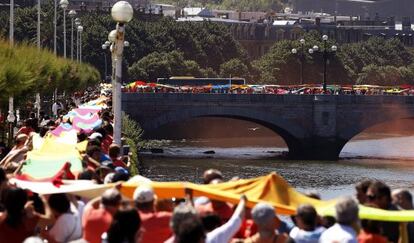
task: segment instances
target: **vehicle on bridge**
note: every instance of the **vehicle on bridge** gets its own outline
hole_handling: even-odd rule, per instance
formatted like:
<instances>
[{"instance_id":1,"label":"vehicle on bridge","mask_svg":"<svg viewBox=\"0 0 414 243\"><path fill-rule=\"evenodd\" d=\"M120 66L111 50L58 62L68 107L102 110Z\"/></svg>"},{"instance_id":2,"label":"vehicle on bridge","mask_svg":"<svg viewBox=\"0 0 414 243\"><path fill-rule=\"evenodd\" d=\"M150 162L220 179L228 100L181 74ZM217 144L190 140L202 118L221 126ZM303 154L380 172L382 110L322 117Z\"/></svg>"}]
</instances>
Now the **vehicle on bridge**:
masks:
<instances>
[{"instance_id":1,"label":"vehicle on bridge","mask_svg":"<svg viewBox=\"0 0 414 243\"><path fill-rule=\"evenodd\" d=\"M172 77L168 78L158 78L157 80L157 84L169 85L178 86L204 86L206 85L219 86L230 85L228 86L237 85L245 85L246 83L245 79L243 78L205 78L185 77Z\"/></svg>"}]
</instances>

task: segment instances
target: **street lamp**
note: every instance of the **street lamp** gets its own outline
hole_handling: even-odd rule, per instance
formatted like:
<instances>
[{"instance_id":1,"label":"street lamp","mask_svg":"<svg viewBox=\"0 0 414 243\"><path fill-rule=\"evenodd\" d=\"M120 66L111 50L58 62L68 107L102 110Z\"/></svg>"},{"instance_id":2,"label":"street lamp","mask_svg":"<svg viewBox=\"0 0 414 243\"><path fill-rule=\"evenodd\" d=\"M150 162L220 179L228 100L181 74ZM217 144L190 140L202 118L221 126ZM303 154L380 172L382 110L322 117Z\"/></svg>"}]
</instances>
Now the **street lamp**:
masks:
<instances>
[{"instance_id":1,"label":"street lamp","mask_svg":"<svg viewBox=\"0 0 414 243\"><path fill-rule=\"evenodd\" d=\"M54 18L53 22L54 26L54 53L56 56L57 52L57 42L56 44L57 40L57 0L54 0Z\"/></svg>"},{"instance_id":2,"label":"street lamp","mask_svg":"<svg viewBox=\"0 0 414 243\"><path fill-rule=\"evenodd\" d=\"M121 141L122 118L121 115L121 99L122 65L122 57L124 46L125 24L130 21L133 17L133 8L128 2L124 1L118 1L112 6L111 13L113 20L117 22L116 31L116 37L114 41L111 41L111 39L113 40L112 36L108 36L112 43L112 57L114 61L115 65L115 79L112 84L115 86L113 96L114 123L114 143L122 146Z\"/></svg>"},{"instance_id":3,"label":"street lamp","mask_svg":"<svg viewBox=\"0 0 414 243\"><path fill-rule=\"evenodd\" d=\"M301 46L300 61L301 74L300 72L301 79L301 84L304 84L304 69L305 53L304 48L306 40L302 38L299 42L300 42ZM296 55L298 52L299 51L295 48L291 50L292 54Z\"/></svg>"},{"instance_id":4,"label":"street lamp","mask_svg":"<svg viewBox=\"0 0 414 243\"><path fill-rule=\"evenodd\" d=\"M316 45L311 49L309 49L309 53L312 54L318 52L322 52L324 65L323 82L323 91L326 95L327 89L327 64L329 56L329 54L334 53L336 52L338 48L337 47L336 45L332 45L329 49L327 46L328 37L327 35L323 35L322 37L323 45L323 50L319 50L321 49Z\"/></svg>"},{"instance_id":5,"label":"street lamp","mask_svg":"<svg viewBox=\"0 0 414 243\"><path fill-rule=\"evenodd\" d=\"M13 138L13 127L15 119L14 113L13 102L13 97L9 97L9 107L7 119L9 127L8 138L8 142L10 147L11 147Z\"/></svg>"},{"instance_id":6,"label":"street lamp","mask_svg":"<svg viewBox=\"0 0 414 243\"><path fill-rule=\"evenodd\" d=\"M82 63L82 38L83 26L79 25L77 28L79 39L79 48L78 46L79 52L79 63Z\"/></svg>"},{"instance_id":7,"label":"street lamp","mask_svg":"<svg viewBox=\"0 0 414 243\"><path fill-rule=\"evenodd\" d=\"M40 51L41 46L40 29L41 13L41 3L40 1L42 0L37 0L37 47Z\"/></svg>"},{"instance_id":8,"label":"street lamp","mask_svg":"<svg viewBox=\"0 0 414 243\"><path fill-rule=\"evenodd\" d=\"M104 67L105 71L105 74L104 79L106 83L107 80L107 75L108 77L107 70L107 56L106 51L110 45L110 43L111 42L107 41L103 44L102 43L102 48L104 51L105 69Z\"/></svg>"},{"instance_id":9,"label":"street lamp","mask_svg":"<svg viewBox=\"0 0 414 243\"><path fill-rule=\"evenodd\" d=\"M78 63L79 60L79 32L77 30L78 27L80 26L81 22L79 18L76 18L74 22L75 22L76 28L76 34L77 32L76 39L76 59Z\"/></svg>"},{"instance_id":10,"label":"street lamp","mask_svg":"<svg viewBox=\"0 0 414 243\"><path fill-rule=\"evenodd\" d=\"M74 19L75 15L76 17L76 11L74 10L70 10L68 14L68 15L71 19L71 60L73 60L73 48L74 50L73 41L74 37L73 33Z\"/></svg>"},{"instance_id":11,"label":"street lamp","mask_svg":"<svg viewBox=\"0 0 414 243\"><path fill-rule=\"evenodd\" d=\"M60 5L63 10L63 26L64 42L64 58L66 58L66 10L69 4L68 0L60 0Z\"/></svg>"}]
</instances>

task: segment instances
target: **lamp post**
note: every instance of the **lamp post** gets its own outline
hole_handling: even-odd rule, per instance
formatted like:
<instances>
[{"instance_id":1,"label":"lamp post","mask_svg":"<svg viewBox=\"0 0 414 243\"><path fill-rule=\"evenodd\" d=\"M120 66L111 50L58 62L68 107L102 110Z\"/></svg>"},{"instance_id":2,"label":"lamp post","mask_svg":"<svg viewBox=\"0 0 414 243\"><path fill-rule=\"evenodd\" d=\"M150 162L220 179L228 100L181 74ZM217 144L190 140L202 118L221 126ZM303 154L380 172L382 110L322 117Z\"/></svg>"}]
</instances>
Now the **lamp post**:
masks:
<instances>
[{"instance_id":1,"label":"lamp post","mask_svg":"<svg viewBox=\"0 0 414 243\"><path fill-rule=\"evenodd\" d=\"M300 74L301 84L304 84L304 69L305 53L304 51L305 39L301 38L303 39L300 39L301 48L300 59ZM291 50L292 54L296 55L298 51L296 48L294 48Z\"/></svg>"},{"instance_id":2,"label":"lamp post","mask_svg":"<svg viewBox=\"0 0 414 243\"><path fill-rule=\"evenodd\" d=\"M11 147L13 139L13 129L15 118L13 108L13 97L9 97L9 109L7 119L9 127L8 137L8 141L9 147Z\"/></svg>"},{"instance_id":3,"label":"lamp post","mask_svg":"<svg viewBox=\"0 0 414 243\"><path fill-rule=\"evenodd\" d=\"M57 0L54 0L54 18L53 22L54 26L54 53L56 56L57 52L57 42L56 44L57 40Z\"/></svg>"},{"instance_id":4,"label":"lamp post","mask_svg":"<svg viewBox=\"0 0 414 243\"><path fill-rule=\"evenodd\" d=\"M79 38L78 43L79 41L79 48L78 46L79 52L79 63L82 63L82 39L83 25L82 27L81 25L77 27L78 34Z\"/></svg>"},{"instance_id":5,"label":"lamp post","mask_svg":"<svg viewBox=\"0 0 414 243\"><path fill-rule=\"evenodd\" d=\"M108 41L106 41L103 45L102 43L102 48L104 51L104 62L105 60L104 66L105 64L104 71L105 69L104 75L104 77L105 83L108 75L107 70L107 56L106 51L109 46L110 46L110 42Z\"/></svg>"},{"instance_id":6,"label":"lamp post","mask_svg":"<svg viewBox=\"0 0 414 243\"><path fill-rule=\"evenodd\" d=\"M73 60L73 50L74 48L73 43L74 37L73 30L74 22L74 18L76 15L76 11L74 10L70 10L68 14L68 15L71 19L71 60Z\"/></svg>"},{"instance_id":7,"label":"lamp post","mask_svg":"<svg viewBox=\"0 0 414 243\"><path fill-rule=\"evenodd\" d=\"M9 38L10 46L13 47L14 43L14 0L10 0L10 14L9 33ZM13 107L13 103L14 99L13 96L10 96L9 99L9 107L7 119L9 122L9 145L10 147L13 135L12 134L12 125L10 121L12 117L13 123L14 121Z\"/></svg>"},{"instance_id":8,"label":"lamp post","mask_svg":"<svg viewBox=\"0 0 414 243\"><path fill-rule=\"evenodd\" d=\"M79 59L79 34L78 27L80 26L81 22L79 18L77 18L75 19L76 31L77 35L76 36L76 60L78 63Z\"/></svg>"},{"instance_id":9,"label":"lamp post","mask_svg":"<svg viewBox=\"0 0 414 243\"><path fill-rule=\"evenodd\" d=\"M128 2L124 1L118 1L112 6L111 13L113 20L117 22L116 31L116 39L112 43L112 57L115 63L115 80L113 80L113 86L115 86L113 95L115 103L113 104L114 114L114 143L122 146L121 141L122 118L121 113L121 99L122 65L122 57L124 46L125 24L130 21L133 17L133 8Z\"/></svg>"},{"instance_id":10,"label":"lamp post","mask_svg":"<svg viewBox=\"0 0 414 243\"><path fill-rule=\"evenodd\" d=\"M63 36L64 42L64 58L66 58L66 10L69 4L68 0L60 0L59 6L63 9L63 32L64 38Z\"/></svg>"},{"instance_id":11,"label":"lamp post","mask_svg":"<svg viewBox=\"0 0 414 243\"><path fill-rule=\"evenodd\" d=\"M323 43L323 50L319 50L321 49L316 45L313 46L313 48L309 49L309 53L312 54L318 52L322 52L323 58L324 71L323 76L323 91L325 95L327 92L327 64L329 56L329 54L334 53L337 51L337 47L336 45L332 45L329 50L327 46L328 37L327 35L323 35L322 37Z\"/></svg>"},{"instance_id":12,"label":"lamp post","mask_svg":"<svg viewBox=\"0 0 414 243\"><path fill-rule=\"evenodd\" d=\"M41 13L41 4L40 0L38 0L37 5L37 47L40 51L41 46L40 29Z\"/></svg>"},{"instance_id":13,"label":"lamp post","mask_svg":"<svg viewBox=\"0 0 414 243\"><path fill-rule=\"evenodd\" d=\"M10 11L9 34L9 41L11 46L13 46L14 42L14 0L10 0Z\"/></svg>"},{"instance_id":14,"label":"lamp post","mask_svg":"<svg viewBox=\"0 0 414 243\"><path fill-rule=\"evenodd\" d=\"M115 82L116 77L115 75L116 63L115 54L114 56L113 51L117 35L117 31L116 30L112 30L108 35L108 41L113 44L110 45L111 59L111 72L112 90L112 104L113 102L112 110L113 114L114 112L115 107L114 105L116 102L116 98L117 98L115 94L116 84L115 86L116 80Z\"/></svg>"}]
</instances>

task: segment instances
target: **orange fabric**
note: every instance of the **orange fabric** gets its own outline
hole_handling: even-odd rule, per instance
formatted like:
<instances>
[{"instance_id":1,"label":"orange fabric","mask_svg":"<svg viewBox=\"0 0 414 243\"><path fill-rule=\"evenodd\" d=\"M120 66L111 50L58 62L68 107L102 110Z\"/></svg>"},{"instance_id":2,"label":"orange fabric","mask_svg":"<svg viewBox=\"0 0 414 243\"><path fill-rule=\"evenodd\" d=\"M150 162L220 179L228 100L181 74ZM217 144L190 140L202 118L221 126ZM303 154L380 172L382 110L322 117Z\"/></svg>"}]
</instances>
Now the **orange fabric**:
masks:
<instances>
[{"instance_id":1,"label":"orange fabric","mask_svg":"<svg viewBox=\"0 0 414 243\"><path fill-rule=\"evenodd\" d=\"M162 243L168 239L172 234L169 223L172 215L172 213L168 212L145 212L139 211L140 216L142 224L142 227L144 230L142 234L142 238L141 242L158 243Z\"/></svg>"},{"instance_id":2,"label":"orange fabric","mask_svg":"<svg viewBox=\"0 0 414 243\"><path fill-rule=\"evenodd\" d=\"M358 236L358 242L361 243L387 243L387 239L384 237L378 234L376 234L368 233L363 230L362 229L360 233Z\"/></svg>"},{"instance_id":3,"label":"orange fabric","mask_svg":"<svg viewBox=\"0 0 414 243\"><path fill-rule=\"evenodd\" d=\"M96 209L91 207L87 208L86 207L82 218L83 238L90 243L101 243L101 235L108 230L112 222L112 215L108 211L103 208Z\"/></svg>"},{"instance_id":4,"label":"orange fabric","mask_svg":"<svg viewBox=\"0 0 414 243\"><path fill-rule=\"evenodd\" d=\"M264 200L273 205L279 214L288 215L295 215L296 207L305 202L310 203L316 206L332 202L324 202L307 197L293 189L285 180L275 173L273 173L266 176L249 179L245 179L216 184L202 185L197 185L192 183L178 182L152 182L151 185L160 200L173 197L180 198L185 198L185 189L191 189L194 197L206 196L212 200L225 201L234 204L238 204L241 194L245 194L248 198L247 207L252 208L257 203ZM138 184L134 183L124 183L121 189L122 193L128 197L132 198L133 193Z\"/></svg>"}]
</instances>

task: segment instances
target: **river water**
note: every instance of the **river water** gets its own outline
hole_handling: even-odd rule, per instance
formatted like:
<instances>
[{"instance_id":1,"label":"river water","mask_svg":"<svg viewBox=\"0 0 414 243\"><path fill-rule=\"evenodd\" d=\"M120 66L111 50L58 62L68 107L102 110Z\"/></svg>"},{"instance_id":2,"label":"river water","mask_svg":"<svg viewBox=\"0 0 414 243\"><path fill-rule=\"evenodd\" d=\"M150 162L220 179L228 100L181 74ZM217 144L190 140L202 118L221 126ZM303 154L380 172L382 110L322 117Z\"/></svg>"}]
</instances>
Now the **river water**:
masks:
<instances>
[{"instance_id":1,"label":"river water","mask_svg":"<svg viewBox=\"0 0 414 243\"><path fill-rule=\"evenodd\" d=\"M281 175L293 186L300 191L305 192L310 191L319 193L324 200L344 195L354 195L354 184L365 178L379 179L385 182L393 189L406 188L414 192L414 134L388 135L373 133L361 135L349 142L344 148L340 155L341 159L337 161L294 161L281 159L275 156L288 150L281 141L269 142L271 138L242 138L198 139L166 142L163 154L143 154L144 175L154 180L163 181L171 181L175 180L196 182L200 182L203 171L210 168L216 168L223 172L226 180L236 176L243 178L255 177L275 172ZM228 144L235 144L233 140L238 140L237 147L225 145ZM213 146L221 143L220 147Z\"/></svg>"}]
</instances>

